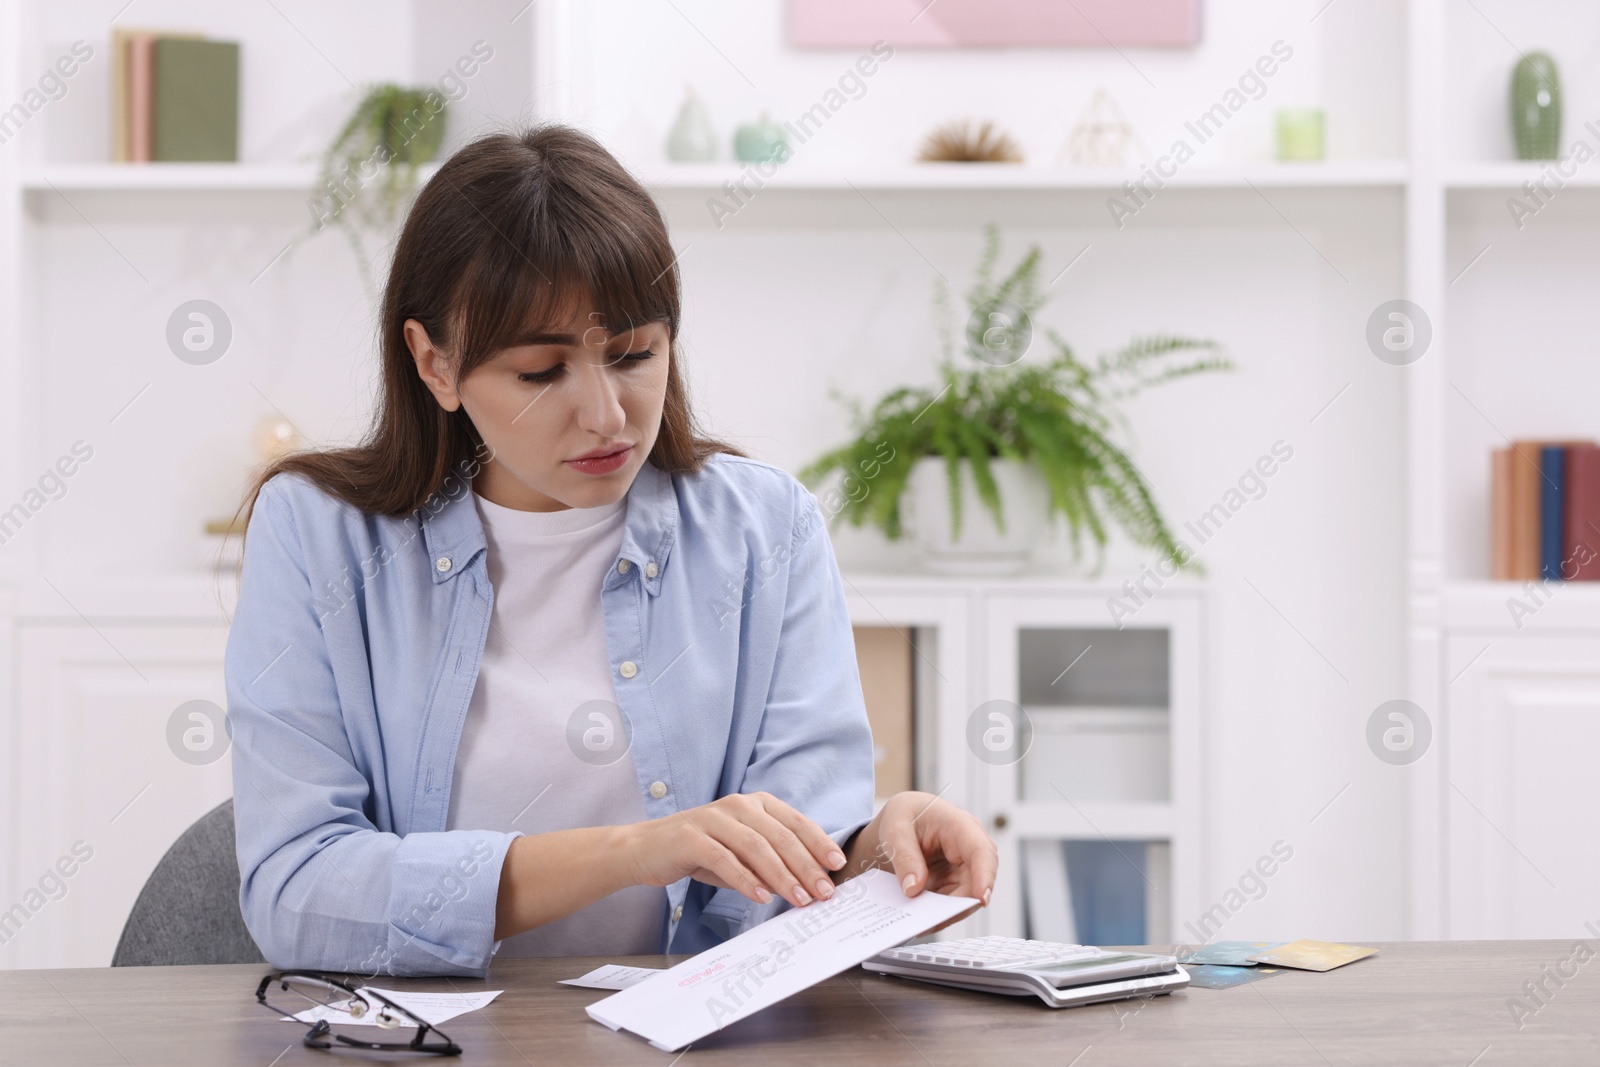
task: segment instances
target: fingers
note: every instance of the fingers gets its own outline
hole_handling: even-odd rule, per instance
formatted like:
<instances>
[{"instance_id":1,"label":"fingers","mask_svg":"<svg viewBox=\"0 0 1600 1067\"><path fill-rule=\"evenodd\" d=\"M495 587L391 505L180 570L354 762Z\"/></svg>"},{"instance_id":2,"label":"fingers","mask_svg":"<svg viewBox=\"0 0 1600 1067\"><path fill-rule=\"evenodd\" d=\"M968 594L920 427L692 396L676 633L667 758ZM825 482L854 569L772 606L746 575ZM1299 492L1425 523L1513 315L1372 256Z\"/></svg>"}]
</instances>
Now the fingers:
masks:
<instances>
[{"instance_id":1,"label":"fingers","mask_svg":"<svg viewBox=\"0 0 1600 1067\"><path fill-rule=\"evenodd\" d=\"M794 833L815 860L830 870L836 870L844 866L845 860L844 853L828 834L815 822L781 799L765 793L753 794L761 800L764 810Z\"/></svg>"},{"instance_id":2,"label":"fingers","mask_svg":"<svg viewBox=\"0 0 1600 1067\"><path fill-rule=\"evenodd\" d=\"M761 802L764 815L781 828L781 832L767 834L791 871L800 876L801 884L813 889L815 898L825 899L831 896L834 889L833 879L828 872L842 868L846 861L843 851L814 821L778 798L763 793L755 795Z\"/></svg>"},{"instance_id":3,"label":"fingers","mask_svg":"<svg viewBox=\"0 0 1600 1067\"><path fill-rule=\"evenodd\" d=\"M909 897L928 889L976 898L987 905L997 872L997 848L975 816L941 799L924 799L925 794L902 794L904 801L894 798L884 807L879 832L880 846Z\"/></svg>"},{"instance_id":4,"label":"fingers","mask_svg":"<svg viewBox=\"0 0 1600 1067\"><path fill-rule=\"evenodd\" d=\"M815 899L825 899L833 894L833 883L819 860L801 834L820 835L827 843L821 850L824 856L834 849L833 843L815 824L782 801L766 793L756 793L728 806L731 815L747 828L749 855L741 854L768 882L772 889L797 906L805 906ZM787 816L787 822L779 819L779 815Z\"/></svg>"},{"instance_id":5,"label":"fingers","mask_svg":"<svg viewBox=\"0 0 1600 1067\"><path fill-rule=\"evenodd\" d=\"M991 894L997 872L997 848L977 819L962 811L952 808L948 817L941 819L937 825L941 849L954 875L955 894L974 897L987 904Z\"/></svg>"},{"instance_id":6,"label":"fingers","mask_svg":"<svg viewBox=\"0 0 1600 1067\"><path fill-rule=\"evenodd\" d=\"M893 872L908 897L917 895L926 887L929 877L927 864L919 841L916 823L918 812L909 811L902 805L886 805L881 813L882 824L879 829L879 848L890 861Z\"/></svg>"},{"instance_id":7,"label":"fingers","mask_svg":"<svg viewBox=\"0 0 1600 1067\"><path fill-rule=\"evenodd\" d=\"M698 841L695 847L695 860L701 868L696 874L708 873L714 877L700 879L735 890L762 905L770 902L772 895L767 886L735 853L719 840L714 833L709 833L694 819L690 823L698 832Z\"/></svg>"},{"instance_id":8,"label":"fingers","mask_svg":"<svg viewBox=\"0 0 1600 1067\"><path fill-rule=\"evenodd\" d=\"M742 868L752 873L764 892L770 891L765 899L741 886L734 886L759 903L767 903L776 892L798 908L833 895L834 885L815 852L826 858L830 852L840 854L832 841L812 821L768 793L730 795L696 810L693 822L697 830L727 852ZM708 862L701 864L725 878L722 869ZM815 844L818 835L826 845Z\"/></svg>"}]
</instances>

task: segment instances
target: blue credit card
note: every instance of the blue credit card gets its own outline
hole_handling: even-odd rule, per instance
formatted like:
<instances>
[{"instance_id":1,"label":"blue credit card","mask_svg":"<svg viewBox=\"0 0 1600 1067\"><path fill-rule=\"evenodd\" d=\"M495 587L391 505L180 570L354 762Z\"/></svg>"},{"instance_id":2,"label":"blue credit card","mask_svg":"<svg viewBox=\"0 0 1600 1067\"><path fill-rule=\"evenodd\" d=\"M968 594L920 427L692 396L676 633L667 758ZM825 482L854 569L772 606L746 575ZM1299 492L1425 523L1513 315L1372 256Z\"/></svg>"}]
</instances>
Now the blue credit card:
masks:
<instances>
[{"instance_id":1,"label":"blue credit card","mask_svg":"<svg viewBox=\"0 0 1600 1067\"><path fill-rule=\"evenodd\" d=\"M1283 973L1281 969L1264 965L1242 966L1210 965L1206 964L1191 965L1185 964L1184 968L1190 975L1190 988L1224 989Z\"/></svg>"},{"instance_id":2,"label":"blue credit card","mask_svg":"<svg viewBox=\"0 0 1600 1067\"><path fill-rule=\"evenodd\" d=\"M1215 964L1243 967L1256 965L1248 957L1253 956L1285 944L1281 942L1219 941L1177 954L1178 961L1182 963Z\"/></svg>"}]
</instances>

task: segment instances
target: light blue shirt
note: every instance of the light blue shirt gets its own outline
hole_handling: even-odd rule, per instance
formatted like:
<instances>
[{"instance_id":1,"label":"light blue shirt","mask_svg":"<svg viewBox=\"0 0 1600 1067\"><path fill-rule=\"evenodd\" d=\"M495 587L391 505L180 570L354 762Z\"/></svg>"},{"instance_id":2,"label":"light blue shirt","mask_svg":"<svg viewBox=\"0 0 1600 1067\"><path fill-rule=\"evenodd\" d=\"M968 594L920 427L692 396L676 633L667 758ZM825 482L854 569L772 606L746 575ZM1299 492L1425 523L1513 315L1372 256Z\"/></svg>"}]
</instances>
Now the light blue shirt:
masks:
<instances>
[{"instance_id":1,"label":"light blue shirt","mask_svg":"<svg viewBox=\"0 0 1600 1067\"><path fill-rule=\"evenodd\" d=\"M501 865L516 831L445 828L457 746L486 640L494 592L487 576L485 535L470 493L473 468L455 471L426 505L406 517L370 516L324 492L300 474L278 474L263 487L247 530L240 592L224 655L243 919L272 965L368 974L484 976L494 951L495 906ZM648 819L660 818L735 793L770 792L812 818L841 845L873 816L872 750L842 583L817 500L786 471L754 460L715 454L697 474L670 476L646 462L629 490L621 550L599 593L616 696L630 726L637 781ZM661 951L697 953L789 907L780 895L767 905L685 878L666 887L670 909Z\"/></svg>"}]
</instances>

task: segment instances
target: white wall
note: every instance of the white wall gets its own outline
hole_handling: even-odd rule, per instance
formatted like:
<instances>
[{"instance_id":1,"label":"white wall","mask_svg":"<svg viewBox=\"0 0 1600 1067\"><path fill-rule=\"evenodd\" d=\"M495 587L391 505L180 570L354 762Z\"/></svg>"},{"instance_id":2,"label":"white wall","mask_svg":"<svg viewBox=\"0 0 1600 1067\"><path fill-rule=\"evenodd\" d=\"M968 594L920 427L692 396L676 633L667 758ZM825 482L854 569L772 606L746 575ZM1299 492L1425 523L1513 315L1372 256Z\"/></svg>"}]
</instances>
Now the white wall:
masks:
<instances>
[{"instance_id":1,"label":"white wall","mask_svg":"<svg viewBox=\"0 0 1600 1067\"><path fill-rule=\"evenodd\" d=\"M792 470L847 433L826 393L831 386L870 400L895 383L931 381L936 350L928 303L935 268L964 291L986 218L1005 222L1004 263L1036 241L1045 248L1047 279L1089 245L1091 249L1060 281L1042 318L1088 355L1140 333L1171 331L1224 340L1241 368L1235 375L1171 385L1130 406L1140 462L1174 523L1199 515L1280 438L1296 450L1261 500L1250 503L1203 551L1212 591L1209 901L1282 837L1296 856L1219 936L1377 938L1403 935L1403 778L1366 750L1362 726L1377 704L1401 695L1401 370L1376 361L1362 339L1370 309L1400 292L1399 193L1212 195L1168 191L1119 232L1100 197L1013 198L978 209L939 207L913 196L870 195L889 222L818 232L762 223L760 198L719 232L701 205L671 200L688 293L687 338L696 393L718 430ZM952 115L997 116L1036 161L1051 164L1093 88L1106 86L1157 153L1279 38L1296 53L1195 162L1221 164L1270 160L1273 108L1327 106L1330 158L1390 158L1402 154L1401 25L1396 5L1339 2L1311 23L1319 3L1208 3L1203 44L1193 52L1005 50L899 51L796 157L793 165L854 167L909 158L924 130ZM574 92L574 116L604 135L635 166L655 169L686 78L708 99L720 132L767 106L775 117L799 115L836 77L854 53L795 54L783 48L777 4L736 19L717 3L649 4L592 4L587 33L606 58ZM892 558L878 538L846 529L835 537L843 560L868 566ZM1144 560L1124 547L1104 574L1134 578ZM830 200L817 209L845 215L853 208Z\"/></svg>"},{"instance_id":2,"label":"white wall","mask_svg":"<svg viewBox=\"0 0 1600 1067\"><path fill-rule=\"evenodd\" d=\"M1119 231L1095 194L1015 194L988 203L895 193L761 200L717 231L698 197L664 196L686 279L685 349L695 394L712 427L791 471L846 434L830 387L870 399L894 383L931 380L935 350L928 300L935 269L964 289L986 219L1004 223L1007 261L1038 240L1051 275L1089 245L1041 317L1090 354L1140 333L1174 331L1223 340L1240 366L1238 373L1168 386L1130 406L1136 456L1175 523L1199 515L1281 438L1295 456L1201 553L1211 573L1208 897L1217 898L1280 837L1296 855L1221 936L1366 940L1403 935L1403 779L1366 752L1362 727L1374 706L1401 694L1401 378L1367 351L1361 334L1370 309L1400 292L1399 191L1335 192L1169 191ZM79 436L96 442L96 458L24 534L31 564L71 595L113 574L186 571L197 555L199 522L230 513L248 455L247 426L276 407L319 442L358 436L371 409L373 317L341 237L330 232L260 274L307 217L303 196L83 193L29 196L36 239L26 255L28 433L20 470L42 469ZM861 168L905 160L929 125L960 114L998 117L1037 162L1051 163L1094 87L1107 87L1157 153L1279 38L1296 53L1195 164L1266 162L1276 107L1325 105L1332 158L1389 159L1403 154L1401 14L1388 0L1307 0L1210 0L1202 44L1194 51L900 50L793 164ZM764 105L783 118L808 108L858 53L850 50L796 53L782 45L781 3L603 1L581 6L571 28L572 118L599 133L632 167L660 170L661 144L688 80L707 96L723 135ZM304 37L270 9L152 2L139 5L137 25L188 25L246 39L245 158L283 162L318 146L350 100L348 78L431 76L446 45L384 20L379 5L278 4ZM29 160L61 163L105 159L105 61L23 134ZM234 350L208 369L178 364L161 341L169 309L192 296L220 302L235 322ZM75 37L101 33L116 3L74 13L35 3L40 69ZM527 65L528 18L514 2L475 6L473 17L507 57L507 71ZM527 113L505 80L475 86L464 117L489 126ZM869 535L843 530L836 539L846 565L872 565L895 555ZM1131 578L1145 559L1121 545L1105 575ZM796 226L794 205L817 211L815 226Z\"/></svg>"}]
</instances>

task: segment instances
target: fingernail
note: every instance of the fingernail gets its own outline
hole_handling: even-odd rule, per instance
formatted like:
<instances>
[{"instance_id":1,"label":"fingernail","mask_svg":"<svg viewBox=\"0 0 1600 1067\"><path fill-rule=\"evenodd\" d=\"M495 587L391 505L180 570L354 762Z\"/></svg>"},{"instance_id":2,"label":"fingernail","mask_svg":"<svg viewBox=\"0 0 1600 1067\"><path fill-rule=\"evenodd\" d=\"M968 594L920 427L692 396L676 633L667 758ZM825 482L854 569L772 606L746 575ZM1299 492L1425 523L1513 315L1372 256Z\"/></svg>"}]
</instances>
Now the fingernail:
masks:
<instances>
[{"instance_id":1,"label":"fingernail","mask_svg":"<svg viewBox=\"0 0 1600 1067\"><path fill-rule=\"evenodd\" d=\"M793 890L793 895L796 901L799 906L804 906L810 903L812 899L801 886L796 885Z\"/></svg>"},{"instance_id":2,"label":"fingernail","mask_svg":"<svg viewBox=\"0 0 1600 1067\"><path fill-rule=\"evenodd\" d=\"M827 879L823 878L818 880L816 884L819 899L827 899L831 897L834 888L831 882Z\"/></svg>"},{"instance_id":3,"label":"fingernail","mask_svg":"<svg viewBox=\"0 0 1600 1067\"><path fill-rule=\"evenodd\" d=\"M828 862L831 869L840 869L846 863L846 858L842 852L835 850L828 854Z\"/></svg>"},{"instance_id":4,"label":"fingernail","mask_svg":"<svg viewBox=\"0 0 1600 1067\"><path fill-rule=\"evenodd\" d=\"M917 877L913 874L907 874L902 882L903 888L908 894L914 885Z\"/></svg>"},{"instance_id":5,"label":"fingernail","mask_svg":"<svg viewBox=\"0 0 1600 1067\"><path fill-rule=\"evenodd\" d=\"M988 904L992 893L992 887L986 888L983 894L983 902L986 906Z\"/></svg>"},{"instance_id":6,"label":"fingernail","mask_svg":"<svg viewBox=\"0 0 1600 1067\"><path fill-rule=\"evenodd\" d=\"M760 903L765 904L770 902L772 898L771 893L763 886L758 886L755 891L755 895Z\"/></svg>"}]
</instances>

